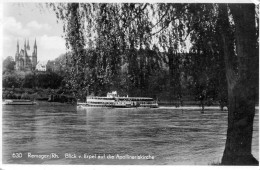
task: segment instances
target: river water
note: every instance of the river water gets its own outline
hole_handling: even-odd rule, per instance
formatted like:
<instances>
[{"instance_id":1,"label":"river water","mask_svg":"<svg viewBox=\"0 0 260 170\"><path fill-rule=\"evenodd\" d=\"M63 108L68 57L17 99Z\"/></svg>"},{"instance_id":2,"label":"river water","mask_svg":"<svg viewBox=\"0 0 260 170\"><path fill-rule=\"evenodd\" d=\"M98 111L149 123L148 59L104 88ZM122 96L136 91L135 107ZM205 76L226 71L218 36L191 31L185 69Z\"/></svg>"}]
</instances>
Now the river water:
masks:
<instances>
[{"instance_id":1,"label":"river water","mask_svg":"<svg viewBox=\"0 0 260 170\"><path fill-rule=\"evenodd\" d=\"M221 111L217 109L208 109L202 114L200 110L192 109L177 109L166 107L162 107L157 109L141 108L127 109L105 108L96 108L80 109L75 106L68 105L40 105L31 106L11 106L3 105L3 125L3 163L8 164L108 164L132 164L161 165L165 164L172 165L209 165L220 162L223 152L225 144L227 125L227 111ZM254 127L252 149L253 154L259 161L259 118L258 109L256 112Z\"/></svg>"}]
</instances>

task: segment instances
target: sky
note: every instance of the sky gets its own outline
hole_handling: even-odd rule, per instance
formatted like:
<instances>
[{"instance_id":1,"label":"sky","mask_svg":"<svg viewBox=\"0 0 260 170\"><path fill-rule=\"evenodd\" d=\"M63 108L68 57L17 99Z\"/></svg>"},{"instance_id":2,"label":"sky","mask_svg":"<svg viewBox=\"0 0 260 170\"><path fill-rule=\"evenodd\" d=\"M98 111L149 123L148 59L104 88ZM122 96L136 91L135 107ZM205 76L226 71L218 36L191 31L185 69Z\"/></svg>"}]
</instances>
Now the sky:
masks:
<instances>
[{"instance_id":1,"label":"sky","mask_svg":"<svg viewBox=\"0 0 260 170\"><path fill-rule=\"evenodd\" d=\"M20 49L23 48L25 39L29 40L29 44L32 49L36 38L38 56L38 60L43 62L57 58L61 54L66 53L65 41L62 37L63 33L63 27L60 21L58 23L54 12L50 9L46 8L42 2L41 4L35 3L4 3L3 6L4 11L3 16L3 58L10 56L15 57L17 46L17 40L19 43Z\"/></svg>"},{"instance_id":2,"label":"sky","mask_svg":"<svg viewBox=\"0 0 260 170\"><path fill-rule=\"evenodd\" d=\"M26 3L16 2L9 3L5 0L2 0L6 2L3 5L3 13L2 24L3 33L3 37L2 41L3 47L2 60L8 56L12 56L14 58L16 51L17 41L19 41L20 48L24 46L24 40L29 40L30 47L33 47L35 39L36 38L38 49L38 61L45 61L52 60L56 58L60 55L66 53L65 41L62 37L63 33L62 23L60 22L57 23L57 19L54 12L51 9L43 8L44 2L40 3L24 2ZM247 0L234 0L237 1L249 1Z\"/></svg>"}]
</instances>

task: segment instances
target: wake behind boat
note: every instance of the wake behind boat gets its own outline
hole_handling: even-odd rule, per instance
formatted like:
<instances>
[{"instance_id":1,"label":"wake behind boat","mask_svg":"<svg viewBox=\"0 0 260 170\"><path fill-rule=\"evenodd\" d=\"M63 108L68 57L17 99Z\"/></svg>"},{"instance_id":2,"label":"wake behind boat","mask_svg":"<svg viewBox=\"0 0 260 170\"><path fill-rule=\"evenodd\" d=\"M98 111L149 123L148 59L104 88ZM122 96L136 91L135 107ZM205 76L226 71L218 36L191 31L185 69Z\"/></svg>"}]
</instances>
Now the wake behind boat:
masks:
<instances>
[{"instance_id":1,"label":"wake behind boat","mask_svg":"<svg viewBox=\"0 0 260 170\"><path fill-rule=\"evenodd\" d=\"M105 97L90 96L86 97L86 102L82 103L78 103L76 104L80 107L109 107L124 108L141 107L158 108L158 103L153 98L143 97L120 97L118 96L116 91L111 92L113 93L107 93L107 96Z\"/></svg>"},{"instance_id":2,"label":"wake behind boat","mask_svg":"<svg viewBox=\"0 0 260 170\"><path fill-rule=\"evenodd\" d=\"M7 99L3 101L3 104L6 105L35 105L36 103L36 102L29 100L15 99Z\"/></svg>"}]
</instances>

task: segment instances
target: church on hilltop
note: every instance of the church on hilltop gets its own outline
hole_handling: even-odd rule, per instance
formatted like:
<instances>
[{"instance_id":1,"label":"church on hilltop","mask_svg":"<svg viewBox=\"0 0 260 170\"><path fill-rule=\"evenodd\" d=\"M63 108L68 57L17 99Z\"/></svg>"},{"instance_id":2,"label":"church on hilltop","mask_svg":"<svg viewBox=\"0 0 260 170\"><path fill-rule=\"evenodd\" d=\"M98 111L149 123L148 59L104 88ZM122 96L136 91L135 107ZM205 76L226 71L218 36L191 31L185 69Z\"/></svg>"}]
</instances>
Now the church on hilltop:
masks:
<instances>
[{"instance_id":1,"label":"church on hilltop","mask_svg":"<svg viewBox=\"0 0 260 170\"><path fill-rule=\"evenodd\" d=\"M37 51L36 38L35 41L33 48L31 48L29 44L29 40L28 39L26 44L26 39L24 43L24 48L19 49L19 43L17 40L17 50L15 56L15 69L21 71L31 71L35 70L37 63Z\"/></svg>"}]
</instances>

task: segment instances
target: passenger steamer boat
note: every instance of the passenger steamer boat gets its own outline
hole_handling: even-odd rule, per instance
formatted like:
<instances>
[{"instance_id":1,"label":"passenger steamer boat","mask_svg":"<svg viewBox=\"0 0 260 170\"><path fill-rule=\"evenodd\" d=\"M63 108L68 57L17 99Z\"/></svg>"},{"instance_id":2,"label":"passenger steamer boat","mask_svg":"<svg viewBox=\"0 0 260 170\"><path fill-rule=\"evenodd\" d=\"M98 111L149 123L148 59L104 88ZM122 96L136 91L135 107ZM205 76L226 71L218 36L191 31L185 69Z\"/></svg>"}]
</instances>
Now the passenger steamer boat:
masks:
<instances>
[{"instance_id":1,"label":"passenger steamer boat","mask_svg":"<svg viewBox=\"0 0 260 170\"><path fill-rule=\"evenodd\" d=\"M86 97L86 102L84 103L78 103L76 104L80 107L113 107L124 108L141 107L158 108L158 104L157 101L153 100L153 98L143 97L120 97L118 96L116 91L111 92L113 93L107 93L107 95L106 97L102 97L90 96Z\"/></svg>"},{"instance_id":2,"label":"passenger steamer boat","mask_svg":"<svg viewBox=\"0 0 260 170\"><path fill-rule=\"evenodd\" d=\"M30 100L26 100L12 99L7 99L3 101L3 104L6 105L34 105L37 103L35 102Z\"/></svg>"}]
</instances>

